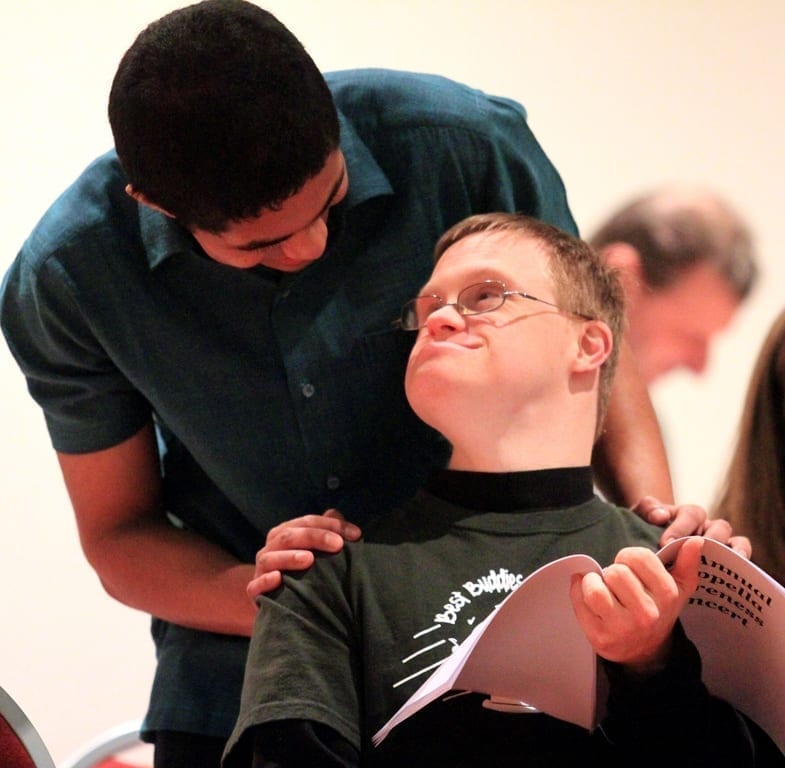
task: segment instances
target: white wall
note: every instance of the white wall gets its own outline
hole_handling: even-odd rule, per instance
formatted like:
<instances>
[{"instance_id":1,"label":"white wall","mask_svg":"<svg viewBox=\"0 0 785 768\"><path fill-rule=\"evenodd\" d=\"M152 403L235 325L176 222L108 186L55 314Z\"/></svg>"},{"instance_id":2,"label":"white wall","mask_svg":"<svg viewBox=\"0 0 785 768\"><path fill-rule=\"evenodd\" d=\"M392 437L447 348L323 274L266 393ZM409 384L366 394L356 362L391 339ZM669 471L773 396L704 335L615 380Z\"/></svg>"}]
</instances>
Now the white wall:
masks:
<instances>
[{"instance_id":1,"label":"white wall","mask_svg":"<svg viewBox=\"0 0 785 768\"><path fill-rule=\"evenodd\" d=\"M720 344L703 379L674 375L653 392L668 441L678 498L709 504L727 456L749 370L764 331L781 306L783 234L781 227L785 163L781 133L785 125L785 100L783 96L785 5L775 0L489 0L332 0L273 0L266 5L298 34L321 67L384 66L438 72L500 94L516 97L528 107L532 127L564 177L578 224L588 230L628 195L664 181L683 180L712 184L735 202L757 231L764 266L764 282ZM1 414L5 437L0 443L0 603L4 625L0 637L0 684L18 697L58 760L99 731L143 712L154 662L145 617L110 601L81 557L70 510L40 417L4 345L0 349ZM0 269L4 269L45 207L86 163L111 143L104 110L109 84L119 57L145 23L181 4L164 0L19 0L6 8L0 31L0 79L3 117L0 123L0 213Z\"/></svg>"}]
</instances>

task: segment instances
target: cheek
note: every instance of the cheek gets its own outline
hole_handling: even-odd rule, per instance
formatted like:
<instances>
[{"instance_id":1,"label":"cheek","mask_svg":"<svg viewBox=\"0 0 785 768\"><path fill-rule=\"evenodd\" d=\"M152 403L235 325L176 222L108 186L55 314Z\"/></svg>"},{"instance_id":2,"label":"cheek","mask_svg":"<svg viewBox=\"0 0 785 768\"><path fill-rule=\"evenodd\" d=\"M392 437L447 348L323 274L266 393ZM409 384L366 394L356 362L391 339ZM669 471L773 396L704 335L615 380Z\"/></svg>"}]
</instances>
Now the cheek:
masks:
<instances>
[{"instance_id":1,"label":"cheek","mask_svg":"<svg viewBox=\"0 0 785 768\"><path fill-rule=\"evenodd\" d=\"M447 359L442 356L428 354L428 349L418 356L418 347L414 347L404 379L405 394L410 405L420 418L429 423L429 415L439 408L440 404L446 403L450 395L459 393L464 373L455 360Z\"/></svg>"},{"instance_id":2,"label":"cheek","mask_svg":"<svg viewBox=\"0 0 785 768\"><path fill-rule=\"evenodd\" d=\"M239 269L249 269L265 263L265 261L271 258L269 254L265 252L249 252L227 251L223 249L217 249L212 252L206 251L207 255L213 260L225 265Z\"/></svg>"},{"instance_id":3,"label":"cheek","mask_svg":"<svg viewBox=\"0 0 785 768\"><path fill-rule=\"evenodd\" d=\"M404 382L405 395L411 404L411 392L414 385L413 383L416 377L416 373L413 369L413 365L411 357L405 373Z\"/></svg>"},{"instance_id":4,"label":"cheek","mask_svg":"<svg viewBox=\"0 0 785 768\"><path fill-rule=\"evenodd\" d=\"M404 386L407 397L411 401L423 396L433 385L434 380L440 378L438 369L433 360L427 359L427 355L418 355L418 346L415 346L410 356L404 379Z\"/></svg>"},{"instance_id":5,"label":"cheek","mask_svg":"<svg viewBox=\"0 0 785 768\"><path fill-rule=\"evenodd\" d=\"M419 399L422 382L423 377L421 373L422 362L421 357L421 344L419 340L415 342L410 354L404 378L404 387L406 396L411 406L417 411L416 404Z\"/></svg>"},{"instance_id":6,"label":"cheek","mask_svg":"<svg viewBox=\"0 0 785 768\"><path fill-rule=\"evenodd\" d=\"M695 346L694 340L687 337L682 333L680 329L662 329L659 334L655 335L651 341L652 352L655 354L659 353L662 357L669 357L673 359L679 359L689 354L694 350Z\"/></svg>"},{"instance_id":7,"label":"cheek","mask_svg":"<svg viewBox=\"0 0 785 768\"><path fill-rule=\"evenodd\" d=\"M407 370L404 383L407 401L414 412L419 418L427 423L431 423L431 404L433 400L433 386L431 378L424 374L418 369L414 369L410 366Z\"/></svg>"}]
</instances>

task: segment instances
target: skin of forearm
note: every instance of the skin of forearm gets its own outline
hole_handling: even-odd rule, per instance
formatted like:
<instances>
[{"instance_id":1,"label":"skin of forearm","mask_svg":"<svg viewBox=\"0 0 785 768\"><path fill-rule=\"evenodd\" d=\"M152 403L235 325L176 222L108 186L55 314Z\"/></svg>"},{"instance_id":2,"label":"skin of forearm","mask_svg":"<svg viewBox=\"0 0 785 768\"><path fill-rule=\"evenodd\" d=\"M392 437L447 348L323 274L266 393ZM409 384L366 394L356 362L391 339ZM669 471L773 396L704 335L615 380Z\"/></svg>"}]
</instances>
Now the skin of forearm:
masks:
<instances>
[{"instance_id":1,"label":"skin of forearm","mask_svg":"<svg viewBox=\"0 0 785 768\"><path fill-rule=\"evenodd\" d=\"M624 344L620 352L617 371L601 436L594 449L592 460L596 484L607 498L622 506L634 506L645 494L654 496L664 503L673 503L673 488L665 449L656 415L646 387L638 372L632 353Z\"/></svg>"},{"instance_id":2,"label":"skin of forearm","mask_svg":"<svg viewBox=\"0 0 785 768\"><path fill-rule=\"evenodd\" d=\"M166 620L190 627L220 633L250 635L256 609L247 596L245 587L254 574L254 564L244 564L216 545L193 532L177 528L170 523L163 508L159 462L152 422L148 423L122 443L88 454L57 454L75 515L83 551L108 593L123 603Z\"/></svg>"},{"instance_id":3,"label":"skin of forearm","mask_svg":"<svg viewBox=\"0 0 785 768\"><path fill-rule=\"evenodd\" d=\"M255 572L253 565L241 563L200 536L156 521L144 521L115 531L84 548L85 554L108 594L124 604L171 622L196 629L225 634L250 636L257 610L246 595L245 588Z\"/></svg>"}]
</instances>

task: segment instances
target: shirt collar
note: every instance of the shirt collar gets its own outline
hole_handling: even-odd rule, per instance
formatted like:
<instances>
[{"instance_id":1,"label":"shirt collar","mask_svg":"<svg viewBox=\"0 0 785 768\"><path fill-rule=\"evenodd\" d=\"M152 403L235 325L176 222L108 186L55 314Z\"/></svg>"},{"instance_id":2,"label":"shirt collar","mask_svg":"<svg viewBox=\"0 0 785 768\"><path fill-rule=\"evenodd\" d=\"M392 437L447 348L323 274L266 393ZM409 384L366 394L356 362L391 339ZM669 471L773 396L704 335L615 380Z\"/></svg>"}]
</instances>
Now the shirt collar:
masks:
<instances>
[{"instance_id":1,"label":"shirt collar","mask_svg":"<svg viewBox=\"0 0 785 768\"><path fill-rule=\"evenodd\" d=\"M389 180L366 145L346 117L339 110L338 114L340 129L340 137L341 149L345 157L349 182L349 187L346 199L346 208L352 208L361 204L374 197L386 195L392 195L394 191Z\"/></svg>"},{"instance_id":2,"label":"shirt collar","mask_svg":"<svg viewBox=\"0 0 785 768\"><path fill-rule=\"evenodd\" d=\"M171 256L180 253L202 253L188 232L171 218L143 204L138 204L140 232L149 266L154 269Z\"/></svg>"}]
</instances>

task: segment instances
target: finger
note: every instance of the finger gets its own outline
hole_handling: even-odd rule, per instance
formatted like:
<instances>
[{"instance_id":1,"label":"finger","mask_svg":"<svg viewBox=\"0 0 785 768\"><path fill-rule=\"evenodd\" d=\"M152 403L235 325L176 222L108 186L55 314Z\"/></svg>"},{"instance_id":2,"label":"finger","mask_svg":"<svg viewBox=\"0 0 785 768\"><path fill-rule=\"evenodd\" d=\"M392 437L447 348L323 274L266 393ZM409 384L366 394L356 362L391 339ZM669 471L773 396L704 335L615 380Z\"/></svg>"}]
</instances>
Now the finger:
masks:
<instances>
[{"instance_id":1,"label":"finger","mask_svg":"<svg viewBox=\"0 0 785 768\"><path fill-rule=\"evenodd\" d=\"M728 543L732 535L733 530L731 524L725 519L717 518L719 519L712 519L707 521L703 535L724 544Z\"/></svg>"},{"instance_id":2,"label":"finger","mask_svg":"<svg viewBox=\"0 0 785 768\"><path fill-rule=\"evenodd\" d=\"M341 533L319 527L305 527L281 526L269 532L265 546L257 555L257 560L259 554L272 551L289 550L300 550L307 549L334 553L340 551L343 546L344 539Z\"/></svg>"},{"instance_id":3,"label":"finger","mask_svg":"<svg viewBox=\"0 0 785 768\"><path fill-rule=\"evenodd\" d=\"M588 622L594 622L597 618L595 614L589 610L584 601L583 582L585 576L582 574L573 574L571 579L569 592L574 612L579 623L583 626L585 632L587 626L591 626Z\"/></svg>"},{"instance_id":4,"label":"finger","mask_svg":"<svg viewBox=\"0 0 785 768\"><path fill-rule=\"evenodd\" d=\"M644 547L627 547L619 551L613 563L625 567L628 571L613 572L615 577L621 579L636 587L640 586L643 590L657 598L672 590L672 580L662 562L655 553ZM625 603L620 597L620 602Z\"/></svg>"},{"instance_id":5,"label":"finger","mask_svg":"<svg viewBox=\"0 0 785 768\"><path fill-rule=\"evenodd\" d=\"M707 513L705 509L696 505L680 505L675 508L675 516L673 522L666 528L661 537L659 545L663 546L670 540L687 536L702 534L707 517Z\"/></svg>"},{"instance_id":6,"label":"finger","mask_svg":"<svg viewBox=\"0 0 785 768\"><path fill-rule=\"evenodd\" d=\"M617 605L614 597L600 574L589 572L581 578L574 578L571 584L571 597L574 593L573 604L578 606L580 612L577 617L585 616L594 621L598 619L602 620L613 612Z\"/></svg>"},{"instance_id":7,"label":"finger","mask_svg":"<svg viewBox=\"0 0 785 768\"><path fill-rule=\"evenodd\" d=\"M671 523L673 505L667 505L662 503L655 496L645 496L632 508L635 513L651 524L663 526Z\"/></svg>"},{"instance_id":8,"label":"finger","mask_svg":"<svg viewBox=\"0 0 785 768\"><path fill-rule=\"evenodd\" d=\"M322 516L324 518L340 521L342 525L340 531L341 534L345 540L354 541L361 537L361 529L354 524L346 520L341 512L337 509L331 508L326 511Z\"/></svg>"},{"instance_id":9,"label":"finger","mask_svg":"<svg viewBox=\"0 0 785 768\"><path fill-rule=\"evenodd\" d=\"M269 551L261 550L257 554L255 572L255 578L267 572L293 570L291 571L305 570L313 564L315 558L313 552L308 550L291 550Z\"/></svg>"},{"instance_id":10,"label":"finger","mask_svg":"<svg viewBox=\"0 0 785 768\"><path fill-rule=\"evenodd\" d=\"M278 525L271 529L270 533L276 532L291 527L301 528L308 527L332 531L340 534L346 527L352 525L345 521L341 513L337 510L332 509L320 515L314 514L305 515L288 520Z\"/></svg>"},{"instance_id":11,"label":"finger","mask_svg":"<svg viewBox=\"0 0 785 768\"><path fill-rule=\"evenodd\" d=\"M651 592L639 577L626 563L614 563L603 570L603 578L605 583L618 605L626 611L627 615L634 616L636 621L650 621L657 618L658 610ZM655 593L660 591L655 587ZM616 615L621 617L621 613Z\"/></svg>"},{"instance_id":12,"label":"finger","mask_svg":"<svg viewBox=\"0 0 785 768\"><path fill-rule=\"evenodd\" d=\"M736 552L746 559L751 559L752 547L751 542L746 536L731 536L727 544Z\"/></svg>"},{"instance_id":13,"label":"finger","mask_svg":"<svg viewBox=\"0 0 785 768\"><path fill-rule=\"evenodd\" d=\"M280 571L271 571L251 580L246 587L246 593L253 602L259 605L259 598L263 595L273 591L281 585L282 581L282 575Z\"/></svg>"},{"instance_id":14,"label":"finger","mask_svg":"<svg viewBox=\"0 0 785 768\"><path fill-rule=\"evenodd\" d=\"M342 513L334 508L330 508L320 515L311 514L298 517L284 522L272 529L267 536L277 536L279 531L290 527L299 528L309 527L332 531L340 535L347 540L355 540L361 537L361 528L346 520Z\"/></svg>"},{"instance_id":15,"label":"finger","mask_svg":"<svg viewBox=\"0 0 785 768\"><path fill-rule=\"evenodd\" d=\"M345 522L338 512L334 510L334 514L328 515L308 514L287 520L270 529L268 535L277 535L279 531L283 531L289 528L316 528L325 530L329 530L339 533L345 525Z\"/></svg>"}]
</instances>

